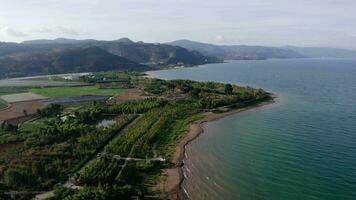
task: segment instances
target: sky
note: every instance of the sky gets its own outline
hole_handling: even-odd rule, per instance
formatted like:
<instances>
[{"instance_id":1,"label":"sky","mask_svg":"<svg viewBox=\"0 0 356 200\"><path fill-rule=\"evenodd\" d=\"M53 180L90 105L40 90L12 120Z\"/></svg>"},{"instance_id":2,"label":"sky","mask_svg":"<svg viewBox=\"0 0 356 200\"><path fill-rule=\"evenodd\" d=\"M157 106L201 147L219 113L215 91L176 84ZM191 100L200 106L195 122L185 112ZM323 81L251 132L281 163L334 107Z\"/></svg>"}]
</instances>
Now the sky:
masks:
<instances>
[{"instance_id":1,"label":"sky","mask_svg":"<svg viewBox=\"0 0 356 200\"><path fill-rule=\"evenodd\" d=\"M356 0L220 0L216 1L208 0L0 0L0 41L17 42L34 39L52 39L60 37L82 39L90 38L104 40L113 40L124 37L128 37L135 41L156 42L167 42L179 39L187 39L218 44L237 44L279 46L287 45L308 46L323 46L347 48L356 50Z\"/></svg>"}]
</instances>

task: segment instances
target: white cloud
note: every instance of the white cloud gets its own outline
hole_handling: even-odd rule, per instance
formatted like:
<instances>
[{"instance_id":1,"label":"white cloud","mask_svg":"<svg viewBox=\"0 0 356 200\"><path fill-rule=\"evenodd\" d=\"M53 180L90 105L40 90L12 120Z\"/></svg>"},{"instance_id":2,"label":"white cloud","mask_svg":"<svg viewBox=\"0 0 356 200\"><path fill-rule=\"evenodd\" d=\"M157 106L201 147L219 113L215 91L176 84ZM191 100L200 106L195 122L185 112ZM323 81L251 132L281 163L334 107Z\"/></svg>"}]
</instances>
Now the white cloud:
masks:
<instances>
[{"instance_id":1,"label":"white cloud","mask_svg":"<svg viewBox=\"0 0 356 200\"><path fill-rule=\"evenodd\" d=\"M76 29L68 27L59 26L55 26L53 27L42 27L39 29L35 29L33 32L35 33L49 35L55 35L72 36L77 36L81 34L76 30Z\"/></svg>"},{"instance_id":2,"label":"white cloud","mask_svg":"<svg viewBox=\"0 0 356 200\"><path fill-rule=\"evenodd\" d=\"M356 18L356 1L348 0L301 0L297 1L275 0L219 0L107 0L23 0L2 0L0 6L0 27L5 26L12 28L5 31L2 28L0 40L17 41L23 39L63 37L72 37L76 38L89 37L99 39L114 39L125 36L138 40L157 42L169 41L184 38L208 42L265 45L272 45L276 46L289 44L320 45L324 46L335 45L348 47L352 45L356 47L349 38L353 38L356 31L356 20L350 20Z\"/></svg>"},{"instance_id":3,"label":"white cloud","mask_svg":"<svg viewBox=\"0 0 356 200\"><path fill-rule=\"evenodd\" d=\"M23 38L29 35L24 32L20 30L8 27L5 27L0 29L1 35L5 36L3 37L18 38Z\"/></svg>"},{"instance_id":4,"label":"white cloud","mask_svg":"<svg viewBox=\"0 0 356 200\"><path fill-rule=\"evenodd\" d=\"M215 41L220 43L224 41L225 39L223 35L218 35L215 37Z\"/></svg>"}]
</instances>

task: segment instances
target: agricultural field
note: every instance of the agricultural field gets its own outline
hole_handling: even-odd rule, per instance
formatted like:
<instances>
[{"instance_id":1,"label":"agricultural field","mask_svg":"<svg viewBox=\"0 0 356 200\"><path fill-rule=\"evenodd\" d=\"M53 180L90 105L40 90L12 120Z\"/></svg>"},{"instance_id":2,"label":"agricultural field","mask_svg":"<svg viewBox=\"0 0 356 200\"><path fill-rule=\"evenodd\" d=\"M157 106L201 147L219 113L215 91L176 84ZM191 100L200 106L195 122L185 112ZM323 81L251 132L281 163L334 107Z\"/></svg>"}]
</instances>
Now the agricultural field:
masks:
<instances>
[{"instance_id":1,"label":"agricultural field","mask_svg":"<svg viewBox=\"0 0 356 200\"><path fill-rule=\"evenodd\" d=\"M8 120L11 119L24 116L24 112L25 112L29 115L34 114L36 113L38 109L44 108L47 105L41 100L37 100L39 101L32 101L20 102L11 104L11 108L10 106L9 108L4 110L0 110L0 121Z\"/></svg>"},{"instance_id":2,"label":"agricultural field","mask_svg":"<svg viewBox=\"0 0 356 200\"><path fill-rule=\"evenodd\" d=\"M47 87L52 86L50 87L57 86L74 86L87 85L89 84L75 81L62 81L52 80L50 77L46 76L43 76L39 77L34 77L18 78L4 79L0 80L0 86L3 87Z\"/></svg>"},{"instance_id":3,"label":"agricultural field","mask_svg":"<svg viewBox=\"0 0 356 200\"><path fill-rule=\"evenodd\" d=\"M20 102L29 101L38 100L47 99L44 96L29 92L25 93L12 94L0 96L1 99L9 103L13 103Z\"/></svg>"},{"instance_id":4,"label":"agricultural field","mask_svg":"<svg viewBox=\"0 0 356 200\"><path fill-rule=\"evenodd\" d=\"M0 87L0 96L6 95L19 93L23 93L28 92L29 88L25 87L2 87L2 84Z\"/></svg>"},{"instance_id":5,"label":"agricultural field","mask_svg":"<svg viewBox=\"0 0 356 200\"><path fill-rule=\"evenodd\" d=\"M66 97L76 96L89 95L111 96L116 96L121 94L125 92L127 90L125 89L106 89L102 89L98 86L84 86L80 87L59 87L41 88L37 88L31 89L31 92L44 96L51 98Z\"/></svg>"}]
</instances>

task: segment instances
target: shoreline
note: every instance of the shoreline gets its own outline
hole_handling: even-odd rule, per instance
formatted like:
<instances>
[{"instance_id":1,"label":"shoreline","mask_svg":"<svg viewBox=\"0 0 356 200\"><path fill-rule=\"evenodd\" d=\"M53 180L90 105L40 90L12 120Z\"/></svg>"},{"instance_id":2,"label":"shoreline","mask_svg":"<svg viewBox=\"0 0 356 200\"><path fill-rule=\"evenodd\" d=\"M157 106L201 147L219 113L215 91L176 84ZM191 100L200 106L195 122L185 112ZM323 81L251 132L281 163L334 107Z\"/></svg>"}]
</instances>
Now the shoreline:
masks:
<instances>
[{"instance_id":1,"label":"shoreline","mask_svg":"<svg viewBox=\"0 0 356 200\"><path fill-rule=\"evenodd\" d=\"M164 180L161 180L158 184L158 186L167 198L173 200L180 200L184 199L184 192L182 186L183 180L184 182L183 170L185 155L186 146L199 137L204 131L203 124L214 121L236 114L246 111L251 110L273 104L275 103L276 96L274 96L269 101L261 102L242 108L233 109L229 111L222 113L213 113L211 112L203 113L203 118L196 121L190 124L189 130L187 134L183 137L175 148L175 151L171 161L174 165L174 168L165 169L163 173Z\"/></svg>"}]
</instances>

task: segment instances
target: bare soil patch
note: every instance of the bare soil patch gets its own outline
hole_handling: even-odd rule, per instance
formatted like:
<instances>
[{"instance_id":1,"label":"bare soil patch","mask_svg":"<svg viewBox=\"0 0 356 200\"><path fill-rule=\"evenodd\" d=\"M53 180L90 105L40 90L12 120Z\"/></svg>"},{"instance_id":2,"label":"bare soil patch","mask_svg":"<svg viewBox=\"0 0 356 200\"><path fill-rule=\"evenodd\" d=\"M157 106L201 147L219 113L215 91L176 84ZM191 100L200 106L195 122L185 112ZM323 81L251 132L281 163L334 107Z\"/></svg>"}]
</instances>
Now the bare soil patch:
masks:
<instances>
[{"instance_id":1,"label":"bare soil patch","mask_svg":"<svg viewBox=\"0 0 356 200\"><path fill-rule=\"evenodd\" d=\"M12 119L26 117L24 111L26 111L28 116L34 115L36 114L38 109L41 109L45 107L46 106L46 102L42 100L37 100L33 101L30 101L14 103L8 108L0 111L0 121L10 120Z\"/></svg>"},{"instance_id":2,"label":"bare soil patch","mask_svg":"<svg viewBox=\"0 0 356 200\"><path fill-rule=\"evenodd\" d=\"M17 142L17 143L2 144L0 144L0 152L3 152L14 147L18 146L22 144L21 142Z\"/></svg>"},{"instance_id":3,"label":"bare soil patch","mask_svg":"<svg viewBox=\"0 0 356 200\"><path fill-rule=\"evenodd\" d=\"M124 93L120 95L115 97L116 98L116 102L119 103L120 103L132 100L136 100L148 98L146 96L142 95L143 92L141 90L137 89L131 89L129 90L128 90Z\"/></svg>"},{"instance_id":4,"label":"bare soil patch","mask_svg":"<svg viewBox=\"0 0 356 200\"><path fill-rule=\"evenodd\" d=\"M13 103L26 101L30 101L37 100L46 99L47 97L30 92L26 92L28 93L24 93L12 94L0 96L2 97L0 98L9 103Z\"/></svg>"}]
</instances>

